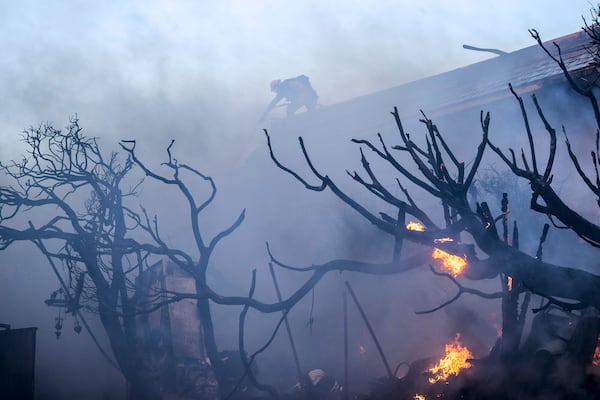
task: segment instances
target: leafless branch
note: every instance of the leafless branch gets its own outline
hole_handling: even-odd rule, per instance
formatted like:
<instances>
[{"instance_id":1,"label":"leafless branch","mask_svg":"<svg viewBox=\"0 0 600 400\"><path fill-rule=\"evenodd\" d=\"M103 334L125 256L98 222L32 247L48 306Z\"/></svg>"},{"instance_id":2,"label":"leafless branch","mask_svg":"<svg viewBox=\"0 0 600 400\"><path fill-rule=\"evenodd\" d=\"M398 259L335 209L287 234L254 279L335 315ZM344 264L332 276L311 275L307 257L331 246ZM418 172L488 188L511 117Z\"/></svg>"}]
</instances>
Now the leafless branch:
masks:
<instances>
[{"instance_id":1,"label":"leafless branch","mask_svg":"<svg viewBox=\"0 0 600 400\"><path fill-rule=\"evenodd\" d=\"M491 293L487 293L474 289L465 287L458 282L453 276L449 274L436 271L433 266L429 265L431 271L434 275L446 277L453 283L457 286L458 292L450 299L438 306L434 308L427 310L420 311L416 311L415 314L421 315L435 312L443 308L457 300L461 295L465 293L475 295L482 298L489 299L493 299L502 298L503 294L502 292Z\"/></svg>"}]
</instances>

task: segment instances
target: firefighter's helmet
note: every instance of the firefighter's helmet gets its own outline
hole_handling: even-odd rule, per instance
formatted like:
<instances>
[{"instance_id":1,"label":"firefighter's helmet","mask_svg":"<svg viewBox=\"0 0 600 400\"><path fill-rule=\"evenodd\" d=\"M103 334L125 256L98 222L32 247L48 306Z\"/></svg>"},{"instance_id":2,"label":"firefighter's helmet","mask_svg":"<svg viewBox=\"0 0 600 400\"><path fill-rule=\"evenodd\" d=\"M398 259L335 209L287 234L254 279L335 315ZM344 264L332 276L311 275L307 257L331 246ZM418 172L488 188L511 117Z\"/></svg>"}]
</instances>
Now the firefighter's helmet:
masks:
<instances>
[{"instance_id":1,"label":"firefighter's helmet","mask_svg":"<svg viewBox=\"0 0 600 400\"><path fill-rule=\"evenodd\" d=\"M276 91L277 87L281 84L281 80L279 79L275 79L277 80L272 80L270 83L270 88L272 92Z\"/></svg>"}]
</instances>

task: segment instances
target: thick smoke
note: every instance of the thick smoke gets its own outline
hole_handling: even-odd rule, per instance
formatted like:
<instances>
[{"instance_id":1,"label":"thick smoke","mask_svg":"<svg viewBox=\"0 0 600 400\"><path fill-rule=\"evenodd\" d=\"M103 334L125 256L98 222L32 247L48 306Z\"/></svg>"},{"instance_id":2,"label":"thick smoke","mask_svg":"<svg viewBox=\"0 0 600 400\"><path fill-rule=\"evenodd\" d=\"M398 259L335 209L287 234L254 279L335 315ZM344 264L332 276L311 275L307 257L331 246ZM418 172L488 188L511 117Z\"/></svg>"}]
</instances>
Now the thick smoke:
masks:
<instances>
[{"instance_id":1,"label":"thick smoke","mask_svg":"<svg viewBox=\"0 0 600 400\"><path fill-rule=\"evenodd\" d=\"M268 81L303 74L309 75L324 107L481 60L490 56L461 49L463 43L500 48L509 51L534 44L526 30L536 26L548 39L578 30L580 14L589 8L588 2L549 5L544 2L510 2L490 7L471 0L442 5L432 0L416 5L390 1L346 3L343 8L336 2L283 3L274 1L254 2L153 2L126 1L113 4L23 1L5 6L0 17L0 37L4 38L0 77L4 95L0 101L0 160L13 159L23 150L18 134L22 129L48 121L61 128L76 113L88 135L98 137L104 149L118 149L118 139L137 139L141 156L155 165L166 159L165 147L175 138L175 157L215 177L220 192L203 222L212 235L230 224L245 207L247 221L216 251L209 278L219 293L242 295L248 290L252 268L258 269L257 297L269 302L276 299L268 273L265 241L269 241L274 254L292 265L308 265L336 258L388 261L393 243L328 193L310 193L270 162L258 118L271 97ZM486 303L474 322L472 306L467 299L430 318L415 316L414 311L434 307L453 295L455 287L421 269L390 278L331 274L311 293L290 315L304 369L320 367L341 376L341 296L346 278L352 283L368 311L392 364L432 355L425 350L440 347L455 334L454 321L472 321L473 328L464 329L465 338L482 351L493 343L497 304ZM32 246L21 245L0 254L0 321L17 327L38 326L36 391L44 398L117 398L125 393L122 376L105 361L87 335L71 332L72 319L65 320L65 333L58 342L54 337L55 311L42 303L59 286L44 260ZM343 113L334 123L284 137L286 132L273 127L274 144L286 161L304 169L295 136L302 133L320 168L337 178L346 179L345 170L360 169L358 148L348 142L353 137L374 139L378 130L393 135L387 105L381 105L381 120L367 132L345 123ZM178 205L184 200L148 182L140 199L151 213L157 213L167 242L190 248L189 223ZM351 303L351 360L353 377L368 369L373 375L355 380L363 389L369 379L385 374L372 342ZM286 339L282 333L259 364L263 380L292 385L296 379ZM236 348L238 309L215 307L215 324L222 349ZM248 347L253 350L264 343L278 317L250 313ZM492 139L499 133L515 135L497 140L504 146L525 142L521 127L507 126L506 121L492 124ZM452 120L443 126L444 132L478 132L478 114L458 126ZM306 278L280 273L282 291L289 294ZM538 230L523 236L528 249L535 249ZM549 254L564 262L569 257L549 244ZM397 105L416 113L422 104L404 104L400 98ZM103 346L109 348L98 322L94 323ZM407 122L413 132L424 132L416 120ZM511 110L496 110L491 117L500 119ZM556 114L556 124L569 125L563 114ZM362 200L369 200L369 194L350 188ZM573 120L574 135L584 122ZM416 201L429 201L425 195L414 193Z\"/></svg>"}]
</instances>

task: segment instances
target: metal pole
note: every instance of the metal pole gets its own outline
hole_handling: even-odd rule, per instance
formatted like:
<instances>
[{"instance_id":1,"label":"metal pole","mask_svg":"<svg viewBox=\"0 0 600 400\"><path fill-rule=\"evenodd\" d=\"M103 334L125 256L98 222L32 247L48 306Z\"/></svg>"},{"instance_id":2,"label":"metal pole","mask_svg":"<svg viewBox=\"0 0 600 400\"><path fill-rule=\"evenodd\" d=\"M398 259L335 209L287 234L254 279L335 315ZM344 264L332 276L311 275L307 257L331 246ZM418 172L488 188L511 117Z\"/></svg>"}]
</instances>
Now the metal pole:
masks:
<instances>
[{"instance_id":1,"label":"metal pole","mask_svg":"<svg viewBox=\"0 0 600 400\"><path fill-rule=\"evenodd\" d=\"M284 322L290 343L292 350L295 364L297 371L299 382L303 381L302 380L302 373L297 352L295 344L289 324L288 319L286 314L285 316L285 311L283 311L284 315ZM282 297L280 291L277 281L272 263L269 263L269 267L272 278L276 292L279 303L282 301Z\"/></svg>"},{"instance_id":2,"label":"metal pole","mask_svg":"<svg viewBox=\"0 0 600 400\"><path fill-rule=\"evenodd\" d=\"M344 328L344 384L343 391L345 400L349 400L349 390L348 392L349 384L349 368L348 355L349 351L348 332L348 321L347 298L347 293L348 292L344 291L343 296L343 306Z\"/></svg>"},{"instance_id":3,"label":"metal pole","mask_svg":"<svg viewBox=\"0 0 600 400\"><path fill-rule=\"evenodd\" d=\"M349 290L349 292L355 303L363 320L369 331L375 344L377 349L384 364L389 378L391 380L394 376L388 362L384 354L380 344L374 331L364 311L353 290L348 281L345 282L345 283Z\"/></svg>"}]
</instances>

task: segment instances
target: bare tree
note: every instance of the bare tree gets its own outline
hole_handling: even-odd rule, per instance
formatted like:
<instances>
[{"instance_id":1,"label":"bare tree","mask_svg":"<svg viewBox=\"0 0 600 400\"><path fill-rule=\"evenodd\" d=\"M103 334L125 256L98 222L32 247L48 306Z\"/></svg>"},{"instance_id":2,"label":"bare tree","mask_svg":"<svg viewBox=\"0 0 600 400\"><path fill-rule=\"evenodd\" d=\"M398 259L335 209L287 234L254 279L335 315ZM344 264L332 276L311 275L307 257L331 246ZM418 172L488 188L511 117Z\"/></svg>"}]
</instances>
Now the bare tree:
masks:
<instances>
[{"instance_id":1,"label":"bare tree","mask_svg":"<svg viewBox=\"0 0 600 400\"><path fill-rule=\"evenodd\" d=\"M522 167L518 166L516 158L512 149L510 159L494 146L490 146L503 160L510 168L514 174L529 181L532 189L531 206L533 210L547 215L558 220L566 227L572 230L589 244L595 247L600 247L600 227L580 214L566 203L552 186L552 170L556 149L556 130L548 123L534 95L533 100L539 116L543 122L550 138L550 154L543 173L538 170L535 154L535 146L522 98L515 95L519 102L521 108L526 131L529 141L532 166L524 162ZM573 92L585 98L589 101L597 126L600 127L600 109L597 98L597 79L592 81L583 77L573 75L569 70L562 56L560 47L554 42L555 52L551 51L542 40L537 30L530 30L531 35L545 52L560 68ZM595 146L590 152L593 175L587 174L578 157L573 151L564 125L562 131L565 137L565 144L569 155L575 169L587 188L596 199L596 204L600 207L600 179L599 170L600 132L597 128ZM592 23L588 24L584 19L585 24L584 29L590 39L591 43L588 50L593 57L595 66L599 65L598 57L600 46L600 30L598 18L600 14L600 7L592 8ZM539 200L543 200L543 205Z\"/></svg>"},{"instance_id":2,"label":"bare tree","mask_svg":"<svg viewBox=\"0 0 600 400\"><path fill-rule=\"evenodd\" d=\"M203 335L202 341L219 380L223 377L210 309L211 303L244 306L240 321L240 354L251 375L250 365L258 352L248 359L245 354L243 332L245 316L250 307L264 313L283 312L282 319L329 271L351 271L369 274L398 274L430 261L429 253L409 257L402 256L402 245L405 240L442 250L468 260L462 277L471 281L500 277L502 284L499 293L487 293L465 286L452 275L431 269L435 274L444 276L457 286L457 294L445 303L423 313L436 311L466 294L489 298L502 298L504 335L498 347L504 358L518 349L531 293L547 299L543 308L554 306L567 311L600 309L600 276L583 270L574 265L557 265L541 260L541 249L547 230L541 236L539 253L533 256L519 250L515 227L512 244L508 241L507 195L502 197L503 206L496 217L486 202L474 203L468 198L487 147L491 148L517 176L525 178L532 186L531 208L557 219L596 248L600 242L599 227L571 209L551 186L557 136L535 98L533 102L550 138L550 151L544 167L539 168L534 140L522 99L513 92L520 105L529 143L529 156L521 150L521 167L513 150L509 157L489 139L490 116L481 112L480 124L482 134L472 164L459 160L433 122L423 112L424 144L419 144L405 131L397 109L392 112L398 131L397 144L390 146L380 134L377 141L352 139L360 148L361 172L347 171L349 178L396 213L376 212L354 198L315 165L303 140L299 138L300 148L311 174L308 178L287 167L276 157L269 135L265 132L273 163L311 191L329 190L362 217L393 238L395 244L390 263L375 264L342 259L304 267L289 266L269 253L274 264L289 271L309 275L301 286L286 299L268 303L254 298L255 274L248 295L222 296L207 284L207 271L210 258L218 244L238 228L244 219L245 211L214 237L208 239L201 228L200 216L215 199L217 189L213 179L191 166L180 163L172 156L172 143L167 149L167 161L159 168L151 167L137 156L135 141L120 142L126 158L114 153L103 155L95 139L84 136L77 120L73 118L65 133L46 125L24 131L27 154L23 159L0 165L0 169L12 182L0 187L0 251L22 240L34 242L51 263L62 263L71 283L83 276L85 290L80 300L69 298L71 310L79 309L86 300L97 310L118 366L130 385L132 398L152 398L158 395L146 381L140 359L140 345L136 330L139 301L133 280L153 256L164 256L195 280L196 290L191 293L163 293L166 297L146 308L150 311L183 299L196 299ZM136 167L151 180L175 189L186 203L194 246L193 252L168 244L163 240L158 220L143 209L134 212L130 199L136 196L139 182L130 180ZM600 182L598 171L599 134L592 156L595 179L586 174L567 139L566 145L575 169L598 202ZM441 203L440 210L424 209L415 202L401 181L407 181ZM594 91L583 88L570 76L562 59L547 52L564 71L576 92L589 98L597 121L600 115ZM387 163L396 173L396 188L387 187L368 159L373 156ZM209 185L208 195L200 200L190 188L199 180ZM419 220L426 228L421 231L407 229L406 222L409 217ZM206 384L205 398L217 398L216 384ZM582 311L581 330L590 325ZM272 341L280 323L264 348ZM28 211L35 222L27 221ZM399 188L403 199L394 194ZM273 394L272 387L263 387ZM533 36L542 44L534 30Z\"/></svg>"},{"instance_id":3,"label":"bare tree","mask_svg":"<svg viewBox=\"0 0 600 400\"><path fill-rule=\"evenodd\" d=\"M367 140L351 140L360 146L362 172L346 171L350 179L369 192L378 202L361 203L316 166L301 136L298 143L312 177L305 177L284 165L275 155L269 134L265 131L272 161L280 168L311 191L329 190L366 220L393 237L396 243L393 258L397 264L404 264L400 251L402 241L406 240L442 250L465 259L468 263L461 276L472 281L500 277L502 292L486 293L464 286L450 274L432 271L451 280L459 288L456 296L439 306L421 313L433 312L453 302L465 293L487 298L502 298L503 336L490 355L499 355L502 362L513 363L518 356L524 322L532 293L545 298L547 302L533 312L555 307L569 312L580 310L580 321L566 351L582 365L591 363L597 337L600 331L597 314L588 312L589 308L600 311L599 276L574 265L565 266L544 262L541 256L541 248L548 232L548 225L543 229L537 254L533 256L520 250L518 244L518 231L515 223L512 245L508 239L508 197L506 192L502 197L502 208L495 216L486 202L471 204L469 194L485 151L488 146L508 165L513 173L528 180L532 188L531 209L555 217L594 247L598 246L597 226L571 209L550 186L556 148L556 134L534 96L533 100L539 117L550 137L550 151L544 167L539 168L534 139L522 99L513 91L514 96L520 104L529 142L529 157L521 150L521 160L523 167L519 167L513 149L510 158L491 142L489 136L490 116L482 112L480 117L482 135L473 160L468 169L466 163L458 159L433 122L423 112L421 121L427 130L421 146L405 131L397 109L392 112L397 127L399 144L390 146L379 133L377 143ZM422 209L413 199L400 180L407 181L440 201L443 226L436 224L433 209ZM592 152L592 161L596 176L595 183L585 175L567 139L568 152L575 168L594 196L598 197L598 149ZM384 185L384 174L374 171L364 149L390 165L396 174L396 189ZM405 224L409 217L420 221L426 229L412 230ZM383 204L386 209L396 208L396 215L371 211L375 204ZM399 188L404 198L393 195ZM590 99L595 99L592 94L587 93Z\"/></svg>"},{"instance_id":4,"label":"bare tree","mask_svg":"<svg viewBox=\"0 0 600 400\"><path fill-rule=\"evenodd\" d=\"M163 184L175 187L187 204L191 226L191 233L195 246L194 254L167 244L162 238L157 218L151 219L145 209L142 216L135 216L137 226L148 234L159 249L160 253L166 256L193 279L196 284L196 293L191 295L197 302L199 318L202 325L203 339L208 356L220 382L225 382L225 372L222 367L214 331L213 320L210 308L210 298L207 294L212 293L207 284L207 270L211 256L219 242L237 229L244 220L245 210L241 212L237 219L228 227L211 238L207 239L201 230L200 216L213 201L217 192L217 188L213 179L187 164L180 164L172 156L171 150L174 143L173 140L167 149L168 160L161 165L167 170L165 176L152 170L138 158L135 151L136 143L132 141L122 141L121 146L135 165L139 166L146 176ZM190 187L186 182L186 174L189 182L196 178L209 184L208 194L204 200L198 200L192 193ZM171 293L171 297L167 301L179 300L178 293ZM165 302L157 302L152 308L164 306Z\"/></svg>"},{"instance_id":5,"label":"bare tree","mask_svg":"<svg viewBox=\"0 0 600 400\"><path fill-rule=\"evenodd\" d=\"M138 242L139 232L148 227L143 213L138 213L131 208L131 199L136 197L140 182L132 173L136 164L132 158L114 153L104 154L95 139L84 135L78 121L75 117L63 133L48 124L26 130L23 134L27 154L20 160L0 164L0 170L11 181L0 188L0 249L4 250L14 243L25 241L34 242L54 267L61 263L68 278L61 280L66 286L68 312L77 312L83 305L97 312L108 339L117 365L128 383L129 397L149 399L158 397L160 389L149 381L141 352L143 348L136 326L140 300L136 296L135 277L139 275L154 255L166 255L165 249L149 240L145 243ZM217 398L217 386L209 365L205 364L205 398Z\"/></svg>"},{"instance_id":6,"label":"bare tree","mask_svg":"<svg viewBox=\"0 0 600 400\"><path fill-rule=\"evenodd\" d=\"M77 313L84 307L98 313L115 359L115 365L123 374L129 385L129 397L149 399L162 396L165 388L149 377L146 364L149 339L139 335L138 322L139 313L149 313L171 303L186 299L197 300L199 319L202 325L202 340L211 363L202 365L204 378L199 389L205 399L220 397L216 382L225 380L225 372L222 367L209 302L226 305L242 305L265 313L288 312L331 270L367 270L372 274L394 274L405 267L390 263L374 265L344 260L338 260L318 268L294 268L275 261L276 265L310 275L299 288L286 299L270 303L257 300L250 296L222 296L207 285L207 271L210 259L217 245L243 222L245 210L227 227L213 237L207 238L202 231L200 217L213 202L218 192L214 180L189 165L179 163L172 155L173 142L166 148L167 160L154 170L137 156L135 141L124 141L120 144L125 155L114 152L105 156L95 139L85 136L76 117L63 132L48 124L26 130L22 135L27 150L23 159L0 164L0 170L10 182L0 186L0 251L18 242L32 242L38 247L58 274L66 298L62 304L68 312ZM162 229L157 216L152 216L144 207L138 208L138 189L142 183L140 172L148 178L174 189L185 203L195 249L191 251L166 243L161 234ZM165 257L192 278L197 289L190 293L158 291L147 297L142 296L136 280L157 258ZM208 190L205 197L199 197L195 188L198 182L207 184ZM58 269L59 265L64 267L62 274Z\"/></svg>"},{"instance_id":7,"label":"bare tree","mask_svg":"<svg viewBox=\"0 0 600 400\"><path fill-rule=\"evenodd\" d=\"M453 276L432 270L436 275L444 275L458 287L457 294L445 303L426 312L433 312L453 302L465 293L491 298L502 297L503 337L497 348L502 358L517 353L532 292L548 300L536 312L554 307L567 311L582 310L580 322L567 349L582 363L590 363L599 332L597 314L586 311L590 307L599 311L600 299L596 290L600 277L573 265L561 266L542 261L542 247L548 232L548 225L544 226L536 256L531 256L519 250L518 229L515 221L512 245L509 241L507 192L502 195L502 209L495 217L486 202L470 204L468 196L487 146L504 161L515 176L526 179L531 188L530 209L548 216L553 227L572 230L583 240L594 247L600 247L600 227L568 204L552 184L557 145L556 131L546 117L535 95L531 97L537 114L551 140L544 165L540 167L536 143L523 99L509 86L510 90L519 104L529 146L527 151L521 149L519 158L511 148L508 156L489 139L489 114L481 114L482 138L468 170L465 162L459 161L432 121L424 114L421 120L427 131L424 145L418 145L404 129L397 109L392 113L398 129L400 144L391 146L378 134L378 144L367 140L351 140L359 145L363 172L347 171L349 177L389 208L397 208L397 215L391 216L383 212L376 213L355 199L315 165L303 140L299 138L300 148L314 180L305 177L287 167L275 156L269 136L265 130L271 157L276 165L312 191L329 190L364 218L395 239L394 261L402 263L400 252L402 241L407 240L443 250L468 260L468 265L462 276L470 281L500 276L502 292L488 295L464 286ZM587 172L578 155L573 151L564 126L565 145L574 169L600 207L600 109L597 98L598 76L592 72L598 65L600 42L600 6L591 10L591 23L584 19L584 29L591 43L587 50L594 61L591 76L576 75L570 72L557 44L553 53L534 29L529 32L550 59L558 65L574 93L588 99L597 125L595 145L591 152L591 173ZM436 226L431 210L423 210L412 199L400 180L405 179L441 202L444 227ZM384 176L373 170L364 149L387 163L397 173L395 189L382 184ZM420 220L426 229L419 232L404 228L408 216ZM474 245L460 243L461 233L468 234ZM399 189L406 197L402 199L393 194ZM498 232L497 224L502 221L502 236ZM454 238L450 242L441 238Z\"/></svg>"},{"instance_id":8,"label":"bare tree","mask_svg":"<svg viewBox=\"0 0 600 400\"><path fill-rule=\"evenodd\" d=\"M348 175L356 182L385 203L398 209L398 216L393 217L384 212L374 213L347 194L327 175L319 171L312 161L302 138L298 138L301 150L316 182L312 183L286 167L276 158L269 139L269 146L273 160L279 167L292 175L308 189L315 191L331 190L335 195L374 225L398 240L406 240L437 248L462 257L466 256L469 261L463 276L472 281L494 277L502 273L512 276L533 292L558 302L555 298L574 299L579 307L586 305L600 306L600 297L595 294L593 287L599 283L599 277L573 267L564 267L543 262L505 243L497 232L496 224L499 219L493 216L486 202L471 205L468 200L468 193L488 143L489 115L481 115L482 138L473 162L468 170L455 156L438 131L437 127L424 115L422 121L427 130L425 147L416 144L404 130L397 109L392 113L396 121L401 144L390 147L379 134L379 146L367 140L353 140L393 167L399 175L441 201L444 209L445 226L439 227L431 216L414 202L399 180L396 181L407 199L401 199L393 195L390 188L385 187L372 169L363 149L359 149L364 175L348 171ZM424 231L411 230L405 227L406 216L411 216L421 221L425 227ZM446 241L438 240L449 237L456 237L459 232L465 232L473 239L475 246L454 240ZM418 171L413 173L395 154L408 154ZM483 252L486 257L481 257L477 251Z\"/></svg>"}]
</instances>

